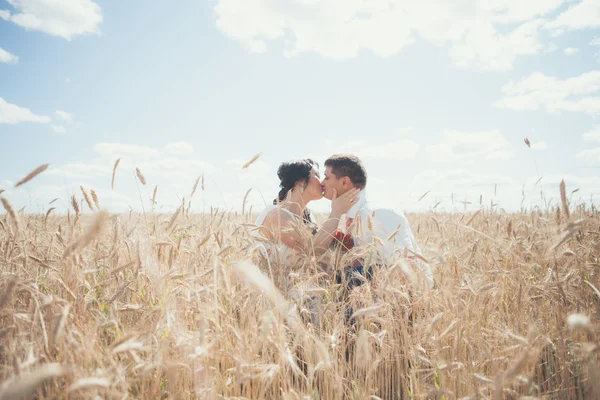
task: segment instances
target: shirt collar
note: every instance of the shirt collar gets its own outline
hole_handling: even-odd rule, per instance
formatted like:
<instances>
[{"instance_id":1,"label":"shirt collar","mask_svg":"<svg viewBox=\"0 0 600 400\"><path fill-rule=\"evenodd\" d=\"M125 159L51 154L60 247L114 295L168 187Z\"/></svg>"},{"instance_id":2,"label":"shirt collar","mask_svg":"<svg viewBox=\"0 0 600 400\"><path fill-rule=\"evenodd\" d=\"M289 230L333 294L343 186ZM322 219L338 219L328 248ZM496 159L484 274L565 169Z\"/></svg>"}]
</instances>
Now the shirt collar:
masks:
<instances>
[{"instance_id":1,"label":"shirt collar","mask_svg":"<svg viewBox=\"0 0 600 400\"><path fill-rule=\"evenodd\" d=\"M353 205L347 213L348 218L355 218L358 211L362 208L367 204L366 192L363 188L359 193L359 198L356 204Z\"/></svg>"}]
</instances>

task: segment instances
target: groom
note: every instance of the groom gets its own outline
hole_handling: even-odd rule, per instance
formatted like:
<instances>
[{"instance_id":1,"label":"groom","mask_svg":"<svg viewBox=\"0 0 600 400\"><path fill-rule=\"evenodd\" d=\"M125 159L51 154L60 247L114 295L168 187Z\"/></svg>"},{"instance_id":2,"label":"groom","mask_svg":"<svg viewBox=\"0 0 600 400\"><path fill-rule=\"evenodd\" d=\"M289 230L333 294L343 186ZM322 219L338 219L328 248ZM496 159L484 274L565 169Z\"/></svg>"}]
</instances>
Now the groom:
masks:
<instances>
[{"instance_id":1,"label":"groom","mask_svg":"<svg viewBox=\"0 0 600 400\"><path fill-rule=\"evenodd\" d=\"M422 271L429 288L434 286L432 273L429 265L421 260L421 251L412 232L407 219L403 214L390 209L370 209L368 205L365 190L367 182L367 173L362 163L356 156L348 154L337 154L328 158L325 162L325 173L322 182L325 197L331 200L335 188L338 196L353 188L361 189L360 198L354 206L348 211L346 220L341 219L336 237L346 249L380 241L382 245L379 255L379 260L388 265L392 263L398 253L413 259ZM345 281L349 289L362 283L362 279L355 277L357 273L367 279L371 278L371 270L365 271L362 265L348 267L344 269Z\"/></svg>"}]
</instances>

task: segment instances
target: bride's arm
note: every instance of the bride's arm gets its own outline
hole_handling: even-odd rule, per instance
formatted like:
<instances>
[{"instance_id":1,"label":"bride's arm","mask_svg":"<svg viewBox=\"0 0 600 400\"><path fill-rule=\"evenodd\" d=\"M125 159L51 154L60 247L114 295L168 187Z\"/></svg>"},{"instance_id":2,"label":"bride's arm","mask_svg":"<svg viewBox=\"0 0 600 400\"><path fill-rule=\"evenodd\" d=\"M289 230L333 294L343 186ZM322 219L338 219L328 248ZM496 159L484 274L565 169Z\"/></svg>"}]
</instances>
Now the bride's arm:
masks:
<instances>
[{"instance_id":1,"label":"bride's arm","mask_svg":"<svg viewBox=\"0 0 600 400\"><path fill-rule=\"evenodd\" d=\"M359 189L351 189L338 198L335 189L332 201L332 211L315 236L302 235L297 228L298 221L288 212L279 208L273 210L268 214L263 223L263 227L272 232L274 237L278 237L286 246L299 250L304 250L313 249L317 253L321 253L327 249L333 238L334 233L337 228L341 215L347 212L358 199L360 191Z\"/></svg>"},{"instance_id":2,"label":"bride's arm","mask_svg":"<svg viewBox=\"0 0 600 400\"><path fill-rule=\"evenodd\" d=\"M334 234L338 226L342 213L339 213L339 211L332 211L328 217L322 225L318 230L313 240L315 252L318 254L324 252L329 246L332 240L333 240Z\"/></svg>"}]
</instances>

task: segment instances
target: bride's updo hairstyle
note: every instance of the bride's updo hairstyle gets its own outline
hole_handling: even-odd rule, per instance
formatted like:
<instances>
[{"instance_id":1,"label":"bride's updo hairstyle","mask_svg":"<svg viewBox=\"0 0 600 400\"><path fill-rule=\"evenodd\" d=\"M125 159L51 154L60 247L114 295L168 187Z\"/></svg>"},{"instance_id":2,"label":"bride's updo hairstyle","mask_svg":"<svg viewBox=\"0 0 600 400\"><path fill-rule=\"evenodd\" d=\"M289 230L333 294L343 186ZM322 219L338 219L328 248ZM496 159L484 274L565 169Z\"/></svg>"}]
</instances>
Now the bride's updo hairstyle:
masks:
<instances>
[{"instance_id":1,"label":"bride's updo hairstyle","mask_svg":"<svg viewBox=\"0 0 600 400\"><path fill-rule=\"evenodd\" d=\"M296 184L300 181L307 183L310 178L310 174L313 167L319 167L312 159L301 160L282 163L279 167L277 173L280 183L280 190L277 198L273 201L273 205L284 200L288 194L289 191L294 188Z\"/></svg>"},{"instance_id":2,"label":"bride's updo hairstyle","mask_svg":"<svg viewBox=\"0 0 600 400\"><path fill-rule=\"evenodd\" d=\"M309 158L297 161L285 162L280 165L277 172L278 177L280 181L280 190L277 198L273 200L273 204L277 204L285 199L290 191L294 188L296 184L300 181L306 184L310 178L311 171L313 167L318 168L318 164ZM312 223L309 209L305 209L304 221L307 223Z\"/></svg>"}]
</instances>

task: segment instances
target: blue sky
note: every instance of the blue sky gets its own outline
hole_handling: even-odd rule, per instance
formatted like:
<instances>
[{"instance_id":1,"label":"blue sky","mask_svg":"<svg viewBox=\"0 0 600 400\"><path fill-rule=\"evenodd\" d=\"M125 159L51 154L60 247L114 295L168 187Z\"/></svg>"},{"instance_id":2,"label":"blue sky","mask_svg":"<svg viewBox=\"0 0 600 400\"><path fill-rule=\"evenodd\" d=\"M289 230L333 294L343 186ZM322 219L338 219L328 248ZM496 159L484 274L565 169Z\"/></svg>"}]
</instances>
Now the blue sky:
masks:
<instances>
[{"instance_id":1,"label":"blue sky","mask_svg":"<svg viewBox=\"0 0 600 400\"><path fill-rule=\"evenodd\" d=\"M535 0L524 3L516 0L464 1L453 7L441 1L273 0L180 1L176 7L160 2L108 2L85 0L0 0L0 139L0 190L16 207L43 213L52 199L59 198L54 205L65 212L71 194L81 197L80 185L97 192L102 206L116 211L149 209L152 190L158 184L157 209L172 210L189 197L196 177L205 174L205 191L195 194L192 209L199 211L211 205L239 210L245 193L252 187L248 202L258 209L278 193L276 171L279 162L310 156L322 163L329 154L344 151L362 156L369 173L368 193L373 204L423 212L439 202L438 210L463 210L462 199L472 203L467 209L478 209L480 196L508 210L542 205L540 191L549 199L557 197L559 181L564 178L575 202L600 197L600 97L600 1ZM24 187L15 189L13 183L44 162L51 168ZM137 185L132 172L137 166L145 174L149 186ZM121 157L114 191L110 186L112 166ZM245 171L240 167L259 151L262 157ZM326 210L326 200L313 204L315 209ZM525 146L523 138L529 137L533 148Z\"/></svg>"}]
</instances>

